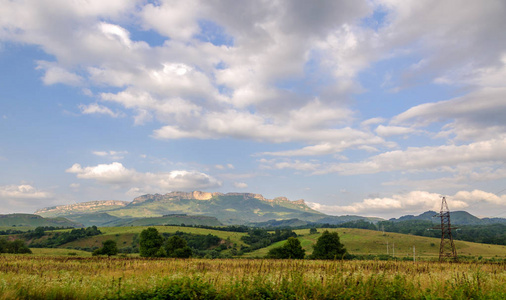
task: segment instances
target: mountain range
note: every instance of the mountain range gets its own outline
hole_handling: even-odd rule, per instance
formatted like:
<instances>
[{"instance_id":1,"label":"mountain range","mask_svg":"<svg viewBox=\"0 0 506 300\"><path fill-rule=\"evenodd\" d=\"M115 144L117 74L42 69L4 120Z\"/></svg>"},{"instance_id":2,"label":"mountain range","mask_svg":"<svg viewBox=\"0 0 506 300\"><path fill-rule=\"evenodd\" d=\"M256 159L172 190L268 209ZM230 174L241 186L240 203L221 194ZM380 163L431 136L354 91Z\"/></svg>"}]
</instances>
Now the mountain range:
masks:
<instances>
[{"instance_id":1,"label":"mountain range","mask_svg":"<svg viewBox=\"0 0 506 300\"><path fill-rule=\"evenodd\" d=\"M268 199L259 194L247 193L229 193L225 194L196 191L192 192L173 192L165 194L149 194L138 197L129 202L112 200L96 201L50 207L37 210L34 214L47 218L62 217L85 226L95 225L100 226L160 225L168 224L203 225L211 226L226 225L243 225L272 227L281 226L304 226L311 223L336 224L353 221L362 220L376 222L384 219L358 216L330 216L312 209L302 200L291 201L284 197ZM506 219L500 218L490 218L480 219L466 212L452 212L452 224L484 225L494 223L506 223ZM389 221L428 220L436 223L440 220L434 217L437 212L429 211L417 216L408 215Z\"/></svg>"},{"instance_id":2,"label":"mountain range","mask_svg":"<svg viewBox=\"0 0 506 300\"><path fill-rule=\"evenodd\" d=\"M101 201L95 201L50 207L37 210L34 214L45 217L64 217L75 222L81 223L87 226L93 225L102 226L123 226L147 218L165 218L158 221L168 225L167 221L173 222L169 224L192 224L188 216L199 216L202 223L202 216L213 217L221 224L232 225L241 225L267 221L296 219L305 222L313 222L335 224L357 219L369 219L365 217L353 216L330 216L312 209L302 200L291 201L284 197L279 197L272 199L266 199L261 194L245 193L229 193L225 194L196 191L192 192L173 192L165 194L148 194L136 198L131 202L111 200ZM180 220L183 215L187 216L187 220ZM175 215L179 218L175 221Z\"/></svg>"}]
</instances>

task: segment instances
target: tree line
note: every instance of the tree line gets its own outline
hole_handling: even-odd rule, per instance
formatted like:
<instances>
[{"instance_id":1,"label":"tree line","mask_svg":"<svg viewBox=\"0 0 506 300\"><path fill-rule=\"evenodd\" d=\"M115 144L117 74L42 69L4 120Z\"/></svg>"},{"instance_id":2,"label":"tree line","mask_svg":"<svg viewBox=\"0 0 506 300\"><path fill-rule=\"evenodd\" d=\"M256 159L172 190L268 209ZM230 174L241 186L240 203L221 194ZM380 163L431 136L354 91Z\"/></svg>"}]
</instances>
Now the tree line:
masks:
<instances>
[{"instance_id":1,"label":"tree line","mask_svg":"<svg viewBox=\"0 0 506 300\"><path fill-rule=\"evenodd\" d=\"M0 238L0 253L4 253L23 254L31 254L32 252L28 247L24 241L19 239L13 241L9 241L5 238Z\"/></svg>"}]
</instances>

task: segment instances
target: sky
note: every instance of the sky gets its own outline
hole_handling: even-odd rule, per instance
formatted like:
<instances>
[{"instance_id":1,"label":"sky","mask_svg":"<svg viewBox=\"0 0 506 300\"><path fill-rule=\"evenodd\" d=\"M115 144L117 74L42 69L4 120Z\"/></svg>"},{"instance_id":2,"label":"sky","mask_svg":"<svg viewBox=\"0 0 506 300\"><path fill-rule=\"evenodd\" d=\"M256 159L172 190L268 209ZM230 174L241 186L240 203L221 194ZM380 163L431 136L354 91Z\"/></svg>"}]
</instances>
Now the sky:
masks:
<instances>
[{"instance_id":1,"label":"sky","mask_svg":"<svg viewBox=\"0 0 506 300\"><path fill-rule=\"evenodd\" d=\"M477 216L506 217L506 1L441 1L373 0L311 1L297 0L241 1L27 0L0 0L0 214L20 212L32 213L38 208L98 200L132 200L139 195L175 191L252 192L271 199L282 195L292 200L304 199L310 207L328 214L374 216L388 218L440 209L441 197L445 195L451 210L465 210Z\"/></svg>"}]
</instances>

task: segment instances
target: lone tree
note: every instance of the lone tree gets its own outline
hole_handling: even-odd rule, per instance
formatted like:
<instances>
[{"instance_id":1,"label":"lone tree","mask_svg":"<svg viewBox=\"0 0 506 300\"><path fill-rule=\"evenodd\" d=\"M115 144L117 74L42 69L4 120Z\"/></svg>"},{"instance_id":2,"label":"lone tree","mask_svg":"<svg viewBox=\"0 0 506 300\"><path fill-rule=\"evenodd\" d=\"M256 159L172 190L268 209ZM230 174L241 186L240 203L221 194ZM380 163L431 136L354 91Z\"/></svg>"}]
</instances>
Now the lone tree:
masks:
<instances>
[{"instance_id":1,"label":"lone tree","mask_svg":"<svg viewBox=\"0 0 506 300\"><path fill-rule=\"evenodd\" d=\"M305 250L301 246L300 241L296 238L290 236L287 241L283 246L274 248L269 251L266 257L268 258L285 259L303 259L305 255Z\"/></svg>"},{"instance_id":2,"label":"lone tree","mask_svg":"<svg viewBox=\"0 0 506 300\"><path fill-rule=\"evenodd\" d=\"M187 245L187 241L181 237L174 235L167 239L166 246L165 244L165 249L167 257L184 258L188 258L192 256L192 252L191 248Z\"/></svg>"},{"instance_id":3,"label":"lone tree","mask_svg":"<svg viewBox=\"0 0 506 300\"><path fill-rule=\"evenodd\" d=\"M340 240L337 232L330 232L326 230L322 234L317 241L317 243L313 246L314 250L310 258L317 259L324 259L328 260L341 259L347 254L347 252L343 244L340 243Z\"/></svg>"},{"instance_id":4,"label":"lone tree","mask_svg":"<svg viewBox=\"0 0 506 300\"><path fill-rule=\"evenodd\" d=\"M109 256L116 255L118 252L117 245L115 241L111 240L107 240L102 243L102 248L95 250L92 254L93 256L100 255L105 255Z\"/></svg>"},{"instance_id":5,"label":"lone tree","mask_svg":"<svg viewBox=\"0 0 506 300\"><path fill-rule=\"evenodd\" d=\"M161 257L165 254L162 247L163 243L163 237L158 233L157 229L153 227L149 227L141 232L140 237L140 242L139 240L140 247L139 251L141 257Z\"/></svg>"}]
</instances>

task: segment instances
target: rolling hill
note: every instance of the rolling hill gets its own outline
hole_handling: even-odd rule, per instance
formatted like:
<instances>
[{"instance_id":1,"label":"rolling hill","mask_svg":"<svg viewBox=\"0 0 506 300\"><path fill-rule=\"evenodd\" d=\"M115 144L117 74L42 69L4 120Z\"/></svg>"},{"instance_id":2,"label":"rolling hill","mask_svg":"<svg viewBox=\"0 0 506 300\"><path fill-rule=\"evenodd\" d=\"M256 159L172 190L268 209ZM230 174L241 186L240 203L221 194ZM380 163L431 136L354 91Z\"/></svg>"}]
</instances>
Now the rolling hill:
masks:
<instances>
[{"instance_id":1,"label":"rolling hill","mask_svg":"<svg viewBox=\"0 0 506 300\"><path fill-rule=\"evenodd\" d=\"M495 224L499 223L506 224L506 218L479 218L465 211L455 211L451 213L451 223L455 225L486 225ZM396 222L400 221L417 220L430 221L436 224L440 223L440 217L435 217L438 213L434 211L427 211L417 216L411 215L407 215L397 218L393 218L389 220Z\"/></svg>"},{"instance_id":2,"label":"rolling hill","mask_svg":"<svg viewBox=\"0 0 506 300\"><path fill-rule=\"evenodd\" d=\"M66 227L82 227L83 225L77 222L71 221L63 217L49 218L45 218L39 215L29 214L20 214L17 213L15 214L0 215L0 227L36 227L43 226Z\"/></svg>"}]
</instances>

